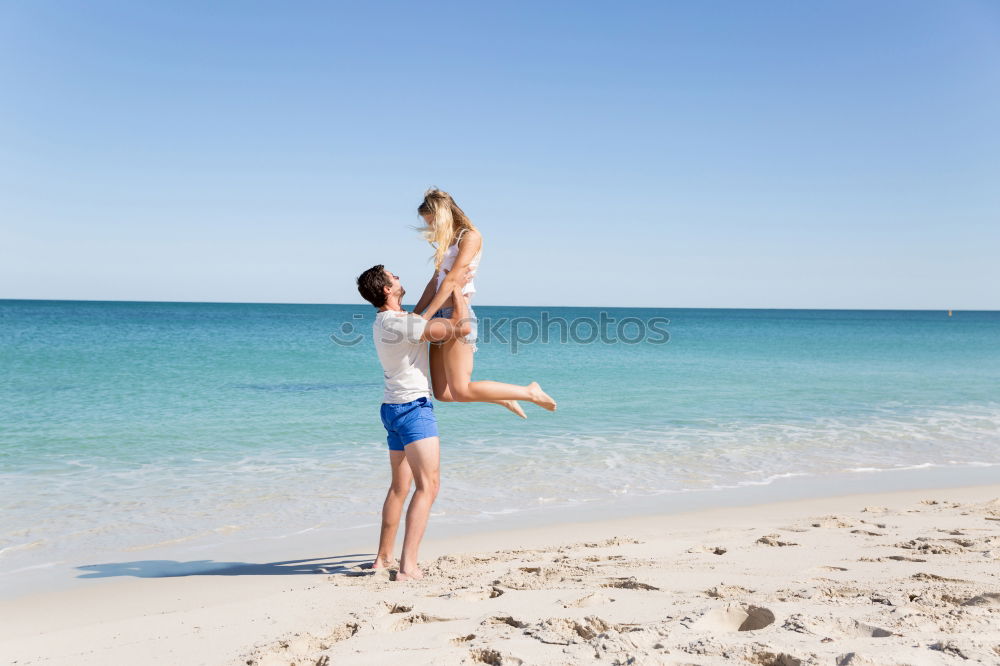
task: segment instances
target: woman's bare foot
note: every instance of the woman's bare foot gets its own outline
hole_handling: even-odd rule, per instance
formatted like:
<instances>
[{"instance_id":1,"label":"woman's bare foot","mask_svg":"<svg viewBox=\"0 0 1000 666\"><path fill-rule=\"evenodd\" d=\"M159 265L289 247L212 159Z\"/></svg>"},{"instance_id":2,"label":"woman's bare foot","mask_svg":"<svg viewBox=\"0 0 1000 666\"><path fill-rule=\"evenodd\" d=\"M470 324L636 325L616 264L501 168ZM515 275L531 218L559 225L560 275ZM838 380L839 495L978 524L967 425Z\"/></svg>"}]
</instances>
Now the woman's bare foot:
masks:
<instances>
[{"instance_id":1,"label":"woman's bare foot","mask_svg":"<svg viewBox=\"0 0 1000 666\"><path fill-rule=\"evenodd\" d=\"M391 558L385 558L381 556L377 556L373 561L370 568L375 570L391 568L392 562Z\"/></svg>"},{"instance_id":2,"label":"woman's bare foot","mask_svg":"<svg viewBox=\"0 0 1000 666\"><path fill-rule=\"evenodd\" d=\"M401 569L396 573L395 580L398 582L413 580L418 580L423 578L423 574L419 568L414 568L405 572Z\"/></svg>"},{"instance_id":3,"label":"woman's bare foot","mask_svg":"<svg viewBox=\"0 0 1000 666\"><path fill-rule=\"evenodd\" d=\"M557 406L556 401L543 391L537 382L533 382L528 386L531 396L530 401L539 406L549 411L555 411Z\"/></svg>"},{"instance_id":4,"label":"woman's bare foot","mask_svg":"<svg viewBox=\"0 0 1000 666\"><path fill-rule=\"evenodd\" d=\"M497 403L524 419L528 418L524 411L516 400L501 400Z\"/></svg>"}]
</instances>

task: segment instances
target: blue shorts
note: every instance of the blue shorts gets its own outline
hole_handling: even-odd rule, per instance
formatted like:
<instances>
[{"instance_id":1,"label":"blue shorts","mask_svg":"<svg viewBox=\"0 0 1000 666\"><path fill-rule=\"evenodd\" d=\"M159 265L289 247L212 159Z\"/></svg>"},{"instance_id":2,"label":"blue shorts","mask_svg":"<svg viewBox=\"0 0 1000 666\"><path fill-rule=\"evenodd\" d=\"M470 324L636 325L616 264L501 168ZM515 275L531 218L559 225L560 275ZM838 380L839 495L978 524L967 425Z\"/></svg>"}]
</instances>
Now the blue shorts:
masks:
<instances>
[{"instance_id":1,"label":"blue shorts","mask_svg":"<svg viewBox=\"0 0 1000 666\"><path fill-rule=\"evenodd\" d=\"M478 322L474 312L470 306L467 319L471 329L469 334L464 337L464 341L473 345L472 349L474 352L478 350L476 343L478 336ZM449 307L445 307L438 310L431 318L443 318L450 319L453 315L453 308Z\"/></svg>"},{"instance_id":2,"label":"blue shorts","mask_svg":"<svg viewBox=\"0 0 1000 666\"><path fill-rule=\"evenodd\" d=\"M385 403L381 404L381 420L387 431L387 441L389 449L393 451L403 451L406 445L415 441L431 437L439 436L436 419L433 409L433 403L425 396L413 401L399 404Z\"/></svg>"}]
</instances>

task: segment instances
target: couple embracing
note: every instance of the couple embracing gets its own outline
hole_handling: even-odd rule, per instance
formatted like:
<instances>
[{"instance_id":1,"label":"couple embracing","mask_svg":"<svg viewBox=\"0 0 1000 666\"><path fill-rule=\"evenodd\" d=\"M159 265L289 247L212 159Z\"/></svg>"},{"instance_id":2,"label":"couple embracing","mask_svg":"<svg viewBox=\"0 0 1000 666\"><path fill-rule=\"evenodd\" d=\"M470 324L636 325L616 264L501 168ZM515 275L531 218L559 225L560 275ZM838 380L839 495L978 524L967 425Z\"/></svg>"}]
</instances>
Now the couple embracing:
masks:
<instances>
[{"instance_id":1,"label":"couple embracing","mask_svg":"<svg viewBox=\"0 0 1000 666\"><path fill-rule=\"evenodd\" d=\"M417 487L407 509L404 539L396 580L409 580L423 577L417 563L418 550L439 485L439 435L431 397L448 402L486 402L500 405L525 418L519 401L527 401L554 412L556 404L535 381L524 386L485 380L472 381L473 355L476 350L477 324L470 302L475 290L473 279L482 256L482 235L448 193L433 188L427 192L417 211L424 221L423 235L435 248L435 270L412 313L402 309L403 288L398 276L377 264L357 277L359 293L378 310L372 335L384 373L385 384L381 416L387 435L392 481L383 506L379 548L371 568L388 568L393 561L394 543L404 504L413 483Z\"/></svg>"}]
</instances>

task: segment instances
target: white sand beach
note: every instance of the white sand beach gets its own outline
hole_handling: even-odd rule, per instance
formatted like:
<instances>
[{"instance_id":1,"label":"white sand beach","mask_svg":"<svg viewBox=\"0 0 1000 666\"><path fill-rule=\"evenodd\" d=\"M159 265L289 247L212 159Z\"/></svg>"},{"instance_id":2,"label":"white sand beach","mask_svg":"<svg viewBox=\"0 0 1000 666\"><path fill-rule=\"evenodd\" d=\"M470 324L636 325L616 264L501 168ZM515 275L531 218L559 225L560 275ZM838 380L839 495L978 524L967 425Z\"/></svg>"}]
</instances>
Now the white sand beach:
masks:
<instances>
[{"instance_id":1,"label":"white sand beach","mask_svg":"<svg viewBox=\"0 0 1000 666\"><path fill-rule=\"evenodd\" d=\"M309 555L242 571L242 575L201 575L102 581L68 590L26 596L0 604L0 655L10 664L239 664L244 666L362 664L725 664L1000 664L1000 485L972 487L853 495L491 533L427 541L424 548L424 580L403 584L359 566L367 555L362 548L324 558L326 573L271 575L317 564Z\"/></svg>"}]
</instances>

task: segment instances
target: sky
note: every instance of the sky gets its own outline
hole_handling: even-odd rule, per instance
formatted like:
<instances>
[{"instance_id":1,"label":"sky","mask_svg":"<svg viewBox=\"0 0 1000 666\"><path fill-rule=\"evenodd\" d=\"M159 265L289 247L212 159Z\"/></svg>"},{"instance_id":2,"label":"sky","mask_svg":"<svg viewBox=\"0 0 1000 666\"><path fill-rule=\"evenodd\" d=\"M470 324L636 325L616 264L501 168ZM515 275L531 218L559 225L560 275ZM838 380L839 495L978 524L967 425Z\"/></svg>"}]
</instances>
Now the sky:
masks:
<instances>
[{"instance_id":1,"label":"sky","mask_svg":"<svg viewBox=\"0 0 1000 666\"><path fill-rule=\"evenodd\" d=\"M1000 309L1000 3L986 0L786 0L686 2L173 2L16 0L0 4L0 298L328 303L362 303L353 280L379 262L400 276L414 302L433 272L432 248L416 234L416 207L430 185L449 191L484 234L476 304L662 307Z\"/></svg>"}]
</instances>

